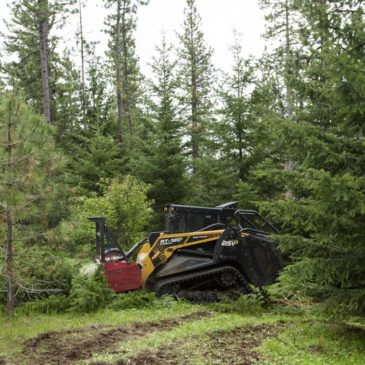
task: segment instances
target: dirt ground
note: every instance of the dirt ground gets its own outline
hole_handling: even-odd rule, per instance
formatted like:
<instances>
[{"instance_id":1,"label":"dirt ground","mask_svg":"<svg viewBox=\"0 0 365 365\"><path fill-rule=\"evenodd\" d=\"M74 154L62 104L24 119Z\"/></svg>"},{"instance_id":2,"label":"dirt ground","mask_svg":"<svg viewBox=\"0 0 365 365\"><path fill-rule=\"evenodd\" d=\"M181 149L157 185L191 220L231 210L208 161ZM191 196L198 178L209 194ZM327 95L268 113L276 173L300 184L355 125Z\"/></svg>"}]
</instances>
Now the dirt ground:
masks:
<instances>
[{"instance_id":1,"label":"dirt ground","mask_svg":"<svg viewBox=\"0 0 365 365\"><path fill-rule=\"evenodd\" d=\"M184 323L191 322L207 317L214 316L213 312L201 311L193 314L152 322L142 322L118 327L97 325L81 329L76 329L60 332L46 332L24 342L22 352L7 360L0 358L0 365L28 365L73 364L83 361L90 361L94 354L123 354L118 348L120 343L129 340L141 338L153 332L171 329ZM260 359L260 355L254 350L265 338L275 335L282 324L276 325L264 325L243 327L229 332L215 332L207 334L206 343L202 347L201 354L208 364L231 364L250 365ZM187 353L179 350L185 343L175 343L171 345L160 347L157 351L141 354L133 358L118 361L113 365L139 365L194 364ZM93 365L106 365L102 362L92 362Z\"/></svg>"},{"instance_id":2,"label":"dirt ground","mask_svg":"<svg viewBox=\"0 0 365 365\"><path fill-rule=\"evenodd\" d=\"M264 340L275 335L283 326L283 324L271 325L248 326L225 332L214 332L208 335L208 341L201 346L201 356L206 364L213 365L224 365L228 364L233 365L251 365L263 358L255 350ZM173 344L159 349L156 353L143 354L131 359L119 361L114 365L195 365L194 359L191 359L189 354L183 351L179 351L179 347L184 344ZM106 365L106 363L98 362L92 365Z\"/></svg>"},{"instance_id":3,"label":"dirt ground","mask_svg":"<svg viewBox=\"0 0 365 365\"><path fill-rule=\"evenodd\" d=\"M200 311L192 314L159 321L139 322L123 326L108 326L98 325L80 329L75 329L59 332L50 332L42 333L35 337L25 341L22 352L7 361L0 359L0 365L21 365L30 364L28 365L72 364L82 360L88 360L95 354L107 353L111 354L115 353L114 345L123 341L140 338L150 333L162 330L167 330L186 322L192 322L202 318L211 316L215 313L206 311Z\"/></svg>"}]
</instances>

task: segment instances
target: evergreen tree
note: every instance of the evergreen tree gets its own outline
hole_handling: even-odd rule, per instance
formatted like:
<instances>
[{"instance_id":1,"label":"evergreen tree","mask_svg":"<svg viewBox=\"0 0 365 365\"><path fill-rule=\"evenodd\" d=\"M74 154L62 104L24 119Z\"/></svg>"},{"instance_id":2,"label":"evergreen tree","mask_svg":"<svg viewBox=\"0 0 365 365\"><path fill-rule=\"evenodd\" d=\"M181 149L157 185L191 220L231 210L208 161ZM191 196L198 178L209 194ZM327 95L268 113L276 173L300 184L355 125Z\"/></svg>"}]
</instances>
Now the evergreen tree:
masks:
<instances>
[{"instance_id":1,"label":"evergreen tree","mask_svg":"<svg viewBox=\"0 0 365 365\"><path fill-rule=\"evenodd\" d=\"M148 1L136 0L105 0L106 7L112 9L112 13L107 18L106 22L109 39L109 48L108 55L114 80L116 100L117 118L117 133L122 157L128 150L129 154L134 147L132 139L138 129L139 112L138 105L139 99L141 92L140 83L142 78L139 70L138 59L136 55L134 34L136 27L136 16L138 5L143 5L148 3Z\"/></svg>"},{"instance_id":2,"label":"evergreen tree","mask_svg":"<svg viewBox=\"0 0 365 365\"><path fill-rule=\"evenodd\" d=\"M9 63L4 65L6 71L12 78L11 84L16 83L22 90L27 101L31 103L37 110L45 115L46 120L50 122L53 118L53 110L52 100L55 93L54 87L56 80L56 71L59 58L56 52L57 38L50 33L57 22L59 27L63 24L59 21L70 8L74 1L70 0L65 3L58 0L22 0L20 1L13 1L11 9L12 19L8 26L8 36L5 44L7 53L12 55L16 55L17 59Z\"/></svg>"},{"instance_id":3,"label":"evergreen tree","mask_svg":"<svg viewBox=\"0 0 365 365\"><path fill-rule=\"evenodd\" d=\"M157 228L161 228L161 220L163 213L163 208L169 203L183 203L187 190L187 183L185 175L185 159L182 153L182 143L181 138L182 130L182 126L177 117L177 82L175 72L176 62L171 62L171 55L172 47L166 44L165 36L164 38L160 47L156 47L157 57L153 57L152 69L154 76L154 80L151 87L152 99L151 105L152 130L147 141L145 155L139 159L138 169L143 180L151 185L149 195L154 201L154 206Z\"/></svg>"},{"instance_id":4,"label":"evergreen tree","mask_svg":"<svg viewBox=\"0 0 365 365\"><path fill-rule=\"evenodd\" d=\"M298 72L298 63L301 57L299 45L299 30L303 22L297 8L296 0L260 0L260 3L265 12L265 17L267 21L266 33L265 34L266 39L275 41L276 45L271 51L272 62L276 70L279 84L282 88L280 95L282 103L282 115L293 119L295 115L295 110L297 106L298 95L294 95L294 85L299 76Z\"/></svg>"},{"instance_id":5,"label":"evergreen tree","mask_svg":"<svg viewBox=\"0 0 365 365\"><path fill-rule=\"evenodd\" d=\"M365 108L362 101L364 97L364 61L362 46L365 38L364 7L356 1L335 1L328 3L323 0L307 1L300 3L300 11L306 23L302 39L302 49L308 56L308 62L302 69L301 89L304 99L303 107L299 115L299 123L293 123L283 120L278 123L274 136L295 162L295 170L283 173L288 187L296 199L280 200L268 207L275 218L283 223L286 233L279 238L282 249L291 254L292 261L281 276L281 284L292 293L296 290L322 300L328 310L344 313L349 310L365 313L365 272L363 263L365 259L364 240L365 228L364 125Z\"/></svg>"},{"instance_id":6,"label":"evergreen tree","mask_svg":"<svg viewBox=\"0 0 365 365\"><path fill-rule=\"evenodd\" d=\"M51 130L43 121L41 117L34 112L14 95L3 95L0 101L0 126L2 138L0 146L0 158L1 180L0 196L1 200L0 211L0 230L6 238L7 247L5 255L8 298L8 311L11 316L14 309L14 281L17 275L13 271L13 242L32 240L34 226L47 226L47 202L54 197L54 180L58 175L57 170L60 166L61 156L56 150L51 135Z\"/></svg>"},{"instance_id":7,"label":"evergreen tree","mask_svg":"<svg viewBox=\"0 0 365 365\"><path fill-rule=\"evenodd\" d=\"M119 140L115 134L115 118L113 114L113 92L112 88L109 84L108 71L107 67L100 56L97 56L95 52L95 44L90 44L85 42L84 48L85 50L85 58L87 74L85 92L85 116L82 124L85 129L89 129L97 125L103 125L103 133L106 135L112 135L115 140Z\"/></svg>"},{"instance_id":8,"label":"evergreen tree","mask_svg":"<svg viewBox=\"0 0 365 365\"><path fill-rule=\"evenodd\" d=\"M217 134L221 137L220 142L222 154L227 157L226 161L227 165L230 165L239 171L238 175L241 180L245 178L247 174L247 167L245 161L253 151L252 139L251 135L256 122L260 122L253 119L251 95L255 80L254 69L251 60L242 58L242 51L240 43L240 38L236 32L235 37L235 42L232 47L233 61L233 67L231 73L225 77L224 85L221 94L223 103L222 116L223 120L217 125Z\"/></svg>"},{"instance_id":9,"label":"evergreen tree","mask_svg":"<svg viewBox=\"0 0 365 365\"><path fill-rule=\"evenodd\" d=\"M26 102L30 104L36 111L43 114L48 122L52 122L57 127L56 132L58 142L62 142L65 138L64 134L79 117L79 85L75 85L76 81L80 85L79 81L75 76L76 72L68 54L60 55L57 51L58 39L54 34L54 29L62 29L66 15L73 11L74 0L69 0L65 2L58 0L23 0L12 2L11 11L12 18L8 25L8 32L5 43L6 53L12 56L12 61L4 63L4 70L8 76L10 85L15 85L23 94ZM73 85L65 85L65 80L70 81L71 74Z\"/></svg>"},{"instance_id":10,"label":"evergreen tree","mask_svg":"<svg viewBox=\"0 0 365 365\"><path fill-rule=\"evenodd\" d=\"M121 161L118 146L113 137L103 133L103 126L97 126L76 136L74 140L75 145L74 148L74 158L70 165L70 168L74 177L74 184L79 186L81 195L85 195L93 194L101 195L112 178L116 178L121 176Z\"/></svg>"},{"instance_id":11,"label":"evergreen tree","mask_svg":"<svg viewBox=\"0 0 365 365\"><path fill-rule=\"evenodd\" d=\"M122 163L117 137L115 134L115 118L113 114L113 100L112 91L108 84L107 68L102 62L101 58L95 55L95 45L85 42L84 49L85 70L87 71L84 90L84 115L79 123L73 125L67 141L68 151L70 158L69 168L72 176L74 185L78 186L82 195L102 194L106 186L112 178L121 176L122 168ZM71 82L66 82L65 86L74 84Z\"/></svg>"},{"instance_id":12,"label":"evergreen tree","mask_svg":"<svg viewBox=\"0 0 365 365\"><path fill-rule=\"evenodd\" d=\"M185 11L185 16L182 33L179 35L180 45L178 55L180 63L181 100L182 118L185 124L186 133L189 137L188 146L188 151L191 158L191 168L193 173L197 174L197 160L203 156L204 144L207 139L209 128L209 123L212 117L212 75L213 67L211 61L212 49L205 44L204 36L201 30L201 18L197 10L195 0L187 0Z\"/></svg>"}]
</instances>

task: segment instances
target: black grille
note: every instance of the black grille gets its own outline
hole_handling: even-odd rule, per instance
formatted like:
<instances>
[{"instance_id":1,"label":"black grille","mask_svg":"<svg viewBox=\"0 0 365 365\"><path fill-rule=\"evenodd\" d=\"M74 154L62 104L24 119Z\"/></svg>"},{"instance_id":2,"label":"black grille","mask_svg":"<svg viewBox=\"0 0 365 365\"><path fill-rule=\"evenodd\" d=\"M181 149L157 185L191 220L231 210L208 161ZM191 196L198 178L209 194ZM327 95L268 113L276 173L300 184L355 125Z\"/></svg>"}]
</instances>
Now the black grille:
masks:
<instances>
[{"instance_id":1,"label":"black grille","mask_svg":"<svg viewBox=\"0 0 365 365\"><path fill-rule=\"evenodd\" d=\"M235 208L222 208L218 207L214 208L197 207L193 206L171 205L167 207L169 212L166 216L165 221L165 232L174 233L179 233L197 231L215 223L220 223L227 224L227 220L234 216Z\"/></svg>"}]
</instances>

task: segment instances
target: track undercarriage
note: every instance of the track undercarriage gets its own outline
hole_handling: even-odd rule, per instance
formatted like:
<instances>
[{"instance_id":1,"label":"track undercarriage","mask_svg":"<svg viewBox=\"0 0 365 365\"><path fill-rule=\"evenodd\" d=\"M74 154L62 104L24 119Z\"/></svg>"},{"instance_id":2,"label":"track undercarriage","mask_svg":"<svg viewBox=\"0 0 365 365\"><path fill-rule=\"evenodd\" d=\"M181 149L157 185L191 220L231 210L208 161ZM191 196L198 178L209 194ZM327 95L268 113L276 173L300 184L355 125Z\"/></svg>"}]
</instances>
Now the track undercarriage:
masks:
<instances>
[{"instance_id":1,"label":"track undercarriage","mask_svg":"<svg viewBox=\"0 0 365 365\"><path fill-rule=\"evenodd\" d=\"M229 298L235 298L242 294L247 294L251 292L247 281L241 273L234 266L223 266L185 274L158 280L149 284L148 287L159 296L164 295L173 295L178 299L196 303L210 303L219 301L222 297Z\"/></svg>"}]
</instances>

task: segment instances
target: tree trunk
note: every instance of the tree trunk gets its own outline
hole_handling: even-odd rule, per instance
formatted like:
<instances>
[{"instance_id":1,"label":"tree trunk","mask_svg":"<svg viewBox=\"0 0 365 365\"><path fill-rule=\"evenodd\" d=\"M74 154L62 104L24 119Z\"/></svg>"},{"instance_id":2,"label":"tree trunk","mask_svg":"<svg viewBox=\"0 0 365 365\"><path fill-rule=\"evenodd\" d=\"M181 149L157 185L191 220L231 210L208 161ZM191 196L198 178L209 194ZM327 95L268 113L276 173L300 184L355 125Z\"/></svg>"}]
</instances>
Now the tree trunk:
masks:
<instances>
[{"instance_id":1,"label":"tree trunk","mask_svg":"<svg viewBox=\"0 0 365 365\"><path fill-rule=\"evenodd\" d=\"M285 58L286 56L285 65L286 92L286 96L287 114L290 119L294 118L293 117L293 95L290 83L290 79L289 74L292 72L291 67L292 67L291 62L291 47L289 11L289 4L288 0L286 0L285 7L285 39L286 43L285 48ZM293 171L294 166L294 162L290 159L284 163L284 170L289 172ZM288 190L285 195L287 199L291 199L293 196L292 190Z\"/></svg>"},{"instance_id":2,"label":"tree trunk","mask_svg":"<svg viewBox=\"0 0 365 365\"><path fill-rule=\"evenodd\" d=\"M14 310L14 301L13 278L13 245L12 247L13 239L13 228L12 215L9 209L6 214L7 228L7 239L6 244L7 242L6 257L6 265L7 287L7 307L9 317L13 316Z\"/></svg>"},{"instance_id":3,"label":"tree trunk","mask_svg":"<svg viewBox=\"0 0 365 365\"><path fill-rule=\"evenodd\" d=\"M129 80L128 67L129 69L128 61L128 57L127 34L127 25L126 14L127 10L125 6L125 0L124 2L123 12L122 19L122 27L123 49L123 69L124 91L124 96L126 104L125 110L127 114L129 133L131 137L134 133L133 122L132 123L131 108L130 94L129 85Z\"/></svg>"},{"instance_id":4,"label":"tree trunk","mask_svg":"<svg viewBox=\"0 0 365 365\"><path fill-rule=\"evenodd\" d=\"M40 48L41 68L42 85L43 95L43 99L44 115L47 121L47 122L51 123L51 115L50 98L49 75L48 52L49 17L48 8L48 0L38 0L38 4L40 8L39 29Z\"/></svg>"},{"instance_id":5,"label":"tree trunk","mask_svg":"<svg viewBox=\"0 0 365 365\"><path fill-rule=\"evenodd\" d=\"M116 36L115 34L116 39L115 46L115 59L116 81L116 87L117 109L118 136L121 153L123 153L123 144L124 140L123 129L123 123L124 107L122 97L121 72L121 36L120 32L121 12L121 0L117 0L116 24Z\"/></svg>"},{"instance_id":6,"label":"tree trunk","mask_svg":"<svg viewBox=\"0 0 365 365\"><path fill-rule=\"evenodd\" d=\"M6 213L5 212L7 229L6 242L6 267L7 289L7 307L9 317L13 316L14 310L14 301L13 278L13 225L12 214L9 206L7 206ZM7 186L10 190L13 186L12 165L12 151L13 147L11 135L12 121L12 117L10 114L7 124L7 140L6 144L7 154Z\"/></svg>"},{"instance_id":7,"label":"tree trunk","mask_svg":"<svg viewBox=\"0 0 365 365\"><path fill-rule=\"evenodd\" d=\"M82 121L85 122L85 113L86 115L85 108L85 95L86 97L85 88L85 72L84 51L84 44L83 29L82 8L82 0L79 0L79 13L80 33L80 43L81 63L81 68L82 88L82 96L81 100L82 106Z\"/></svg>"},{"instance_id":8,"label":"tree trunk","mask_svg":"<svg viewBox=\"0 0 365 365\"><path fill-rule=\"evenodd\" d=\"M286 43L285 50L285 56L286 58L285 63L286 63L285 67L286 89L286 93L287 113L290 119L293 115L293 100L292 91L290 83L290 79L289 75L291 72L291 56L290 31L289 8L288 0L287 0L285 6L285 39Z\"/></svg>"},{"instance_id":9,"label":"tree trunk","mask_svg":"<svg viewBox=\"0 0 365 365\"><path fill-rule=\"evenodd\" d=\"M197 114L197 87L196 64L196 58L194 52L194 39L192 27L191 23L191 29L190 40L192 49L191 50L192 54L191 55L191 140L192 156L192 160L193 174L197 173L196 172L196 168L195 163L199 155L198 133L199 131L199 122Z\"/></svg>"}]
</instances>

